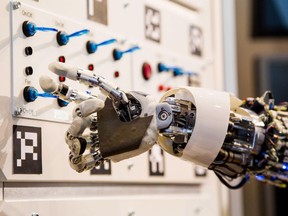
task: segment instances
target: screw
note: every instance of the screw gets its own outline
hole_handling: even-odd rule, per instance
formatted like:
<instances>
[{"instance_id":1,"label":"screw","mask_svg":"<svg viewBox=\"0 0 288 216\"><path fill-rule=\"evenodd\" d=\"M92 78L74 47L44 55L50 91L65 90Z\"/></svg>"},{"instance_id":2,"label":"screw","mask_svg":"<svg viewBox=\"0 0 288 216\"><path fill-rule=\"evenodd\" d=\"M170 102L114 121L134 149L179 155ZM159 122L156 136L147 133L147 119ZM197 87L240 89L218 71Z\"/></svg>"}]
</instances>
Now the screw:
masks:
<instances>
[{"instance_id":1,"label":"screw","mask_svg":"<svg viewBox=\"0 0 288 216\"><path fill-rule=\"evenodd\" d=\"M17 115L21 115L23 111L22 108L18 107L16 107L14 113L14 115L19 116Z\"/></svg>"},{"instance_id":2,"label":"screw","mask_svg":"<svg viewBox=\"0 0 288 216\"><path fill-rule=\"evenodd\" d=\"M128 216L132 216L135 215L135 211L129 211L128 214Z\"/></svg>"},{"instance_id":3,"label":"screw","mask_svg":"<svg viewBox=\"0 0 288 216\"><path fill-rule=\"evenodd\" d=\"M39 216L39 214L37 213L32 213L31 216Z\"/></svg>"},{"instance_id":4,"label":"screw","mask_svg":"<svg viewBox=\"0 0 288 216\"><path fill-rule=\"evenodd\" d=\"M14 1L12 6L14 10L16 10L20 8L21 6L21 2L17 1Z\"/></svg>"},{"instance_id":5,"label":"screw","mask_svg":"<svg viewBox=\"0 0 288 216\"><path fill-rule=\"evenodd\" d=\"M196 215L200 214L201 210L198 206L194 211Z\"/></svg>"},{"instance_id":6,"label":"screw","mask_svg":"<svg viewBox=\"0 0 288 216\"><path fill-rule=\"evenodd\" d=\"M126 0L127 1L123 4L123 8L127 8L130 4L130 2Z\"/></svg>"},{"instance_id":7,"label":"screw","mask_svg":"<svg viewBox=\"0 0 288 216\"><path fill-rule=\"evenodd\" d=\"M127 166L128 170L131 170L134 165L134 163L132 162L128 162Z\"/></svg>"}]
</instances>

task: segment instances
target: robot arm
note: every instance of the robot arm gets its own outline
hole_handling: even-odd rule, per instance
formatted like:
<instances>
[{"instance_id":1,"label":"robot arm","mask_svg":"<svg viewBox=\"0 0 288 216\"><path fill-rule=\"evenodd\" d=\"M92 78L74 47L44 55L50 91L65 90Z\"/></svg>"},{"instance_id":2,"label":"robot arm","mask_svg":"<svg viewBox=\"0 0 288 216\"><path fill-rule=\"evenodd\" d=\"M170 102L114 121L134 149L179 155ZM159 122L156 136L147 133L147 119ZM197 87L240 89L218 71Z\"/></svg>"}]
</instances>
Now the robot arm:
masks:
<instances>
[{"instance_id":1,"label":"robot arm","mask_svg":"<svg viewBox=\"0 0 288 216\"><path fill-rule=\"evenodd\" d=\"M287 105L275 106L272 94L268 91L262 97L254 99L252 98L242 101L226 93L203 89L185 87L173 90L166 93L162 99L162 102L168 103L173 110L173 119L170 126L159 130L159 137L158 142L164 150L175 156L188 160L214 171L218 178L227 186L232 189L239 188L245 184L249 175L253 175L259 180L280 187L286 187L288 178L288 150L287 152L288 118ZM239 184L232 186L229 182L239 177L243 179Z\"/></svg>"},{"instance_id":2,"label":"robot arm","mask_svg":"<svg viewBox=\"0 0 288 216\"><path fill-rule=\"evenodd\" d=\"M100 88L101 92L107 96L107 100L102 100L93 96L88 97L75 107L74 119L66 134L66 141L71 151L69 156L71 167L79 172L98 166L106 159L110 159L115 162L138 155L148 150L156 142L167 152L179 158L193 162L214 171L223 184L231 188L238 188L244 185L249 175L253 175L259 180L281 187L287 186L288 165L287 136L288 118L287 105L275 106L270 91L259 98L242 101L224 92L188 87L173 89L167 92L157 105L150 96L137 92L125 92L98 75L91 75L84 70L66 65L62 63L52 63L49 68L53 73ZM232 186L230 181L239 177L243 179L238 185ZM49 93L61 95L60 89ZM68 95L61 96L67 100L72 98ZM84 132L86 128L90 129L88 135ZM268 102L264 101L268 95ZM87 149L90 153L84 154Z\"/></svg>"}]
</instances>

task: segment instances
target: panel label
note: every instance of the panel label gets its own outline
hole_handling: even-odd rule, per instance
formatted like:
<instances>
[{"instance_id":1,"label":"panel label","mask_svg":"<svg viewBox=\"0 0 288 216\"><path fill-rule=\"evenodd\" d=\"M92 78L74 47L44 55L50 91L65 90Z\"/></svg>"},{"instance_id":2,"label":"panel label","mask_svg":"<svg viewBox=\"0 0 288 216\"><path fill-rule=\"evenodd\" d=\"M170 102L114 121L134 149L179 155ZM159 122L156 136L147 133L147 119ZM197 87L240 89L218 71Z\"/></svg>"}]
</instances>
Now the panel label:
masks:
<instances>
[{"instance_id":1,"label":"panel label","mask_svg":"<svg viewBox=\"0 0 288 216\"><path fill-rule=\"evenodd\" d=\"M149 151L149 175L152 176L164 176L164 153L162 149L161 149L159 145L154 145Z\"/></svg>"},{"instance_id":2,"label":"panel label","mask_svg":"<svg viewBox=\"0 0 288 216\"><path fill-rule=\"evenodd\" d=\"M13 174L42 174L42 147L41 128L37 127L31 127L25 126L13 125Z\"/></svg>"},{"instance_id":3,"label":"panel label","mask_svg":"<svg viewBox=\"0 0 288 216\"><path fill-rule=\"evenodd\" d=\"M23 9L21 12L23 16L30 17L28 18L33 18L33 13L29 11Z\"/></svg>"},{"instance_id":4,"label":"panel label","mask_svg":"<svg viewBox=\"0 0 288 216\"><path fill-rule=\"evenodd\" d=\"M199 27L192 25L191 27L190 25L189 36L189 42L190 52L192 55L201 56L203 55L203 35L202 31Z\"/></svg>"},{"instance_id":5,"label":"panel label","mask_svg":"<svg viewBox=\"0 0 288 216\"><path fill-rule=\"evenodd\" d=\"M144 16L145 24L145 38L159 43L161 42L161 16L160 11L157 10L147 6L145 6L145 18Z\"/></svg>"}]
</instances>

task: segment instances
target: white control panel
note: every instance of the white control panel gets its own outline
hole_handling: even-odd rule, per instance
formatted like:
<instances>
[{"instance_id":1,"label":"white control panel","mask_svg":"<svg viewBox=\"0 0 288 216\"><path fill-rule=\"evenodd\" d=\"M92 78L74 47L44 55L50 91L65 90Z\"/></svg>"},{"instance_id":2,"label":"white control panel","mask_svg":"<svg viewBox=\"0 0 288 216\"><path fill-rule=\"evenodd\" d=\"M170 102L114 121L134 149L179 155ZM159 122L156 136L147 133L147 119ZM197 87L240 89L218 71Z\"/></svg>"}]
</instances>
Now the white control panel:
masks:
<instances>
[{"instance_id":1,"label":"white control panel","mask_svg":"<svg viewBox=\"0 0 288 216\"><path fill-rule=\"evenodd\" d=\"M97 88L90 88L73 81L57 76L48 70L48 66L51 62L58 61L86 69L111 81L124 90L137 90L151 94L158 100L164 92L172 88L187 85L193 85L202 86L202 67L207 61L207 56L211 56L210 49L206 49L204 33L204 24L197 26L200 35L192 49L193 32L198 20L205 15L170 2L163 1L151 2L141 1L137 5L137 16L128 23L138 23L134 39L130 25L124 25L119 34L113 23L117 17L107 15L107 26L79 19L72 19L28 4L24 2L13 2L10 9L11 17L11 35L12 45L11 56L12 114L17 121L22 123L14 124L12 156L13 164L5 162L4 171L8 179L53 180L75 180L88 181L97 179L106 181L150 182L201 183L203 177L197 177L193 165L172 157L163 153L152 157L146 154L118 164L107 164L98 172L87 172L80 175L73 173L63 175L62 170L72 171L62 159L67 157L67 147L64 141L64 134L72 119L71 114L75 104L45 95L39 84L39 78L43 75L48 75L59 83L63 83L81 91L97 94ZM26 173L25 162L30 154L39 168ZM94 1L87 1L88 16L96 15L93 10L99 4ZM30 134L36 135L33 140L34 150L29 148ZM183 171L176 178L172 173L180 166ZM136 5L127 3L127 8L118 6L122 10L131 10ZM27 143L17 150L17 143ZM148 158L156 158L152 165ZM153 150L156 146L149 153L156 154L157 150ZM116 50L122 54L115 57ZM120 16L119 23L125 22ZM152 166L158 167L154 172ZM53 155L53 163L49 158ZM211 72L207 69L205 73ZM31 121L32 125L26 123ZM41 174L35 176L31 174Z\"/></svg>"},{"instance_id":2,"label":"white control panel","mask_svg":"<svg viewBox=\"0 0 288 216\"><path fill-rule=\"evenodd\" d=\"M215 38L222 38L215 29L216 23L212 17L220 14L215 13L215 3L211 0L194 1L146 0L89 0L85 1L55 0L27 0L15 1L3 0L0 4L0 14L4 21L0 25L4 31L0 31L0 65L3 76L0 92L0 158L1 180L10 183L17 183L17 189L24 181L34 184L65 182L80 184L100 183L153 185L157 190L157 185L175 185L175 191L182 187L194 188L189 196L185 193L176 199L173 191L166 196L164 205L162 201L163 193L153 198L155 202L151 203L145 194L134 200L129 196L124 197L136 211L129 214L127 202L121 201L121 207L117 198L106 200L101 197L84 197L80 205L89 212L90 202L96 201L101 214L107 213L112 215L143 215L150 213L146 206L142 206L142 202L157 206L158 214L173 215L171 209L167 207L173 205L182 209L180 215L220 215L219 196L219 183L212 172L164 153L157 145L142 155L117 163L108 162L96 169L79 174L70 168L68 160L69 149L64 140L64 135L72 120L72 111L75 105L45 94L39 84L39 78L43 75L48 75L57 82L91 94L97 94L98 90L58 76L48 70L48 65L52 62L59 61L88 70L114 83L124 90L136 90L151 94L158 101L165 92L172 88L186 85L213 88L221 86L217 81L223 74L218 70L220 63L213 57L223 51L214 49ZM24 197L19 204L12 189L4 185L2 189L7 202L3 209L8 214L19 215L32 213L33 205L37 204L35 211L42 215L50 215L46 205L52 197L44 197L45 202L31 201L29 195ZM53 215L72 214L76 211L66 199L70 198L60 195L61 201L50 203L56 210L59 205L66 206L71 212L59 210ZM118 203L118 208L106 210L111 203ZM209 204L210 209L205 208L204 202ZM153 194L153 189L149 192Z\"/></svg>"},{"instance_id":3,"label":"white control panel","mask_svg":"<svg viewBox=\"0 0 288 216\"><path fill-rule=\"evenodd\" d=\"M39 78L43 75L48 75L59 83L64 83L81 91L88 91L94 94L95 89L90 89L73 81L57 76L48 70L48 65L52 62L59 61L85 69L91 70L91 74L94 73L112 81L121 88L126 89L131 89L131 55L124 56L116 62L113 58L113 50L117 49L121 50L129 48L133 45L128 42L118 38L119 35L114 35L98 29L90 25L85 25L74 20L67 19L21 3L21 8L12 11L12 34L15 39L13 42L12 59L13 69L12 73L13 85L13 112L16 117L31 118L40 120L66 122L71 122L71 116L72 110L75 104L65 104L65 102L52 98L41 96L42 90L39 84ZM109 41L107 45L99 46L97 45ZM62 42L60 35L64 35L65 37ZM80 34L82 30L85 34ZM36 88L38 94L34 92ZM26 87L30 87L29 91Z\"/></svg>"}]
</instances>

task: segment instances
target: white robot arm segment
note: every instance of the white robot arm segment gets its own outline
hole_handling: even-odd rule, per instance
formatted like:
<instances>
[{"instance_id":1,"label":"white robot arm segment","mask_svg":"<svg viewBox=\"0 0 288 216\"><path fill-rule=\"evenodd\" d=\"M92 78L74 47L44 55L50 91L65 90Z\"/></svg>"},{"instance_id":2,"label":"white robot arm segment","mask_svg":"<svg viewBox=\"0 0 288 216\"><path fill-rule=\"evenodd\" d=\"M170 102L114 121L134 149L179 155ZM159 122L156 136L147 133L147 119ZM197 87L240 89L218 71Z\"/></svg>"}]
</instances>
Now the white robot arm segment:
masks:
<instances>
[{"instance_id":1,"label":"white robot arm segment","mask_svg":"<svg viewBox=\"0 0 288 216\"><path fill-rule=\"evenodd\" d=\"M161 100L175 107L171 101L178 101L178 110L173 112L174 118L171 125L165 129L159 130L159 137L158 142L164 150L175 156L188 160L206 167L214 171L221 181L227 186L232 189L238 188L244 185L249 175L256 176L257 179L279 187L286 187L288 182L288 153L287 149L288 133L287 127L288 119L287 105L275 106L271 92L266 92L262 97L254 99L249 99L242 102L235 98L224 93L203 89L184 87L167 92ZM185 140L180 141L175 132L168 134L165 132L176 125L177 131L181 130L185 135ZM237 185L232 186L229 181L239 177L243 180ZM189 109L182 105L191 102L195 106ZM191 120L191 112L194 110L195 121ZM177 123L180 116L183 121L179 124ZM269 102L264 103L267 96ZM184 116L179 113L185 113Z\"/></svg>"}]
</instances>

